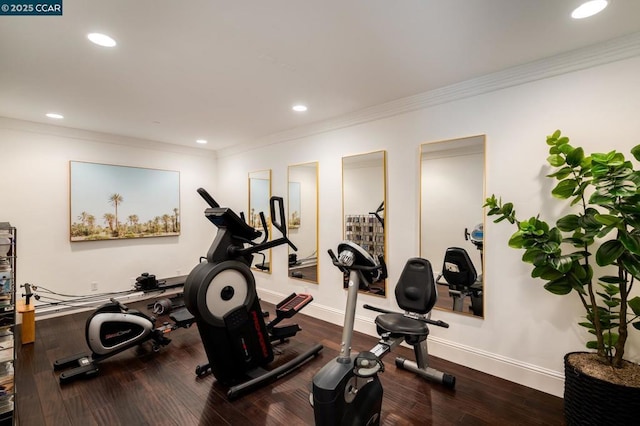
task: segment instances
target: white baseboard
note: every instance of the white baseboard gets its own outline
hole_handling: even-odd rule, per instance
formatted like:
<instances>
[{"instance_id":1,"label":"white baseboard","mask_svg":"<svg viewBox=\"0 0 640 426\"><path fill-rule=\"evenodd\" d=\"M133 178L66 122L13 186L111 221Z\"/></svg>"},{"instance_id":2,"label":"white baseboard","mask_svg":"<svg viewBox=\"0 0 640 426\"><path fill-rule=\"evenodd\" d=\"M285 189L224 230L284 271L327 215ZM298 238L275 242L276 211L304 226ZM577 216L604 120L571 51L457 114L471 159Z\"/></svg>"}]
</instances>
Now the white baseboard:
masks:
<instances>
[{"instance_id":1,"label":"white baseboard","mask_svg":"<svg viewBox=\"0 0 640 426\"><path fill-rule=\"evenodd\" d=\"M485 351L437 337L431 336L429 340L429 353L433 356L507 380L559 397L563 397L564 381L563 373ZM338 325L342 325L344 320L344 311L319 304L315 302L305 307L304 314ZM373 336L377 336L375 325L369 318L356 315L355 322L355 330ZM275 304L282 300L286 295L260 288L259 293L261 298L267 302Z\"/></svg>"}]
</instances>

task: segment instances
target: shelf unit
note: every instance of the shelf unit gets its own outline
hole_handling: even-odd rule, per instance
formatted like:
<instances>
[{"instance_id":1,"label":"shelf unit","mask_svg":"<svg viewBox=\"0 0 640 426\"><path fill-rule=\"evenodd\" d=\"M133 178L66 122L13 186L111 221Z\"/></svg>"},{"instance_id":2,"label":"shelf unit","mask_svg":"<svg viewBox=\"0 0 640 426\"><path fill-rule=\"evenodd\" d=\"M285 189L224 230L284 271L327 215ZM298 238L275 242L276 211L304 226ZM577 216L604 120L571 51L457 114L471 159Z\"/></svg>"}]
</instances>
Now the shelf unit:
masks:
<instances>
[{"instance_id":1,"label":"shelf unit","mask_svg":"<svg viewBox=\"0 0 640 426\"><path fill-rule=\"evenodd\" d=\"M384 255L384 229L377 217L371 213L366 215L345 215L345 234L346 240L356 243L369 253L376 259L381 255Z\"/></svg>"},{"instance_id":2,"label":"shelf unit","mask_svg":"<svg viewBox=\"0 0 640 426\"><path fill-rule=\"evenodd\" d=\"M7 222L0 222L0 426L14 425L15 384L14 369L15 353L16 355L14 334L16 322L16 293L15 289L16 277L16 248L17 230Z\"/></svg>"}]
</instances>

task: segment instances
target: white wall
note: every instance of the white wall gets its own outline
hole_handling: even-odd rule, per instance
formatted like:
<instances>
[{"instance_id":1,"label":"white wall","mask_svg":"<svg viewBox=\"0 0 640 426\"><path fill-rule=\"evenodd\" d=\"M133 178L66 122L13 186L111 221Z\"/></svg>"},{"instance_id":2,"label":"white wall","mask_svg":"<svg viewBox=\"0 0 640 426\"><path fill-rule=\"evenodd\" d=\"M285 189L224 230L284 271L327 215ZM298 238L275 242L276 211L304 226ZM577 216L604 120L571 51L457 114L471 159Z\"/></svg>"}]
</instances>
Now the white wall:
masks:
<instances>
[{"instance_id":1,"label":"white wall","mask_svg":"<svg viewBox=\"0 0 640 426\"><path fill-rule=\"evenodd\" d=\"M205 254L215 233L215 227L204 218L205 203L196 192L197 187L214 188L215 155L207 151L183 149L137 141L138 148L121 144L126 138L0 118L0 151L2 155L3 183L0 187L1 212L0 220L9 222L18 229L17 255L17 283L22 284L26 282L45 287L60 293L91 295L90 283L98 282L98 293L131 289L135 278L145 271L154 274L159 278L187 274L198 262L198 257ZM182 228L180 236L159 238L70 243L69 238L69 160L180 171L180 204Z\"/></svg>"},{"instance_id":2,"label":"white wall","mask_svg":"<svg viewBox=\"0 0 640 426\"><path fill-rule=\"evenodd\" d=\"M351 162L347 163L343 163L342 173L343 193L343 211L344 217L352 215L367 215L371 212L375 212L378 207L385 199L385 176L383 167L385 162L383 153L362 154L369 160L363 163ZM384 212L380 215L384 218Z\"/></svg>"},{"instance_id":3,"label":"white wall","mask_svg":"<svg viewBox=\"0 0 640 426\"><path fill-rule=\"evenodd\" d=\"M397 280L406 259L419 254L419 145L424 142L486 134L487 194L495 193L515 202L519 215L535 215L542 209L542 216L552 219L562 213L548 195L553 182L545 178L547 150L544 137L559 128L588 151L616 149L626 151L639 142L640 126L640 56L556 76L383 118L282 142L240 153L227 153L218 159L218 194L221 203L242 209L246 202L238 185L244 184L248 171L263 168L273 169L273 195L286 194L286 172L288 164L310 161L320 161L320 285L311 286L287 278L287 249L280 247L272 249L273 274L258 274L257 281L263 298L272 301L293 291L311 292L315 299L305 312L337 323L341 323L346 297L341 282L341 275L324 254L341 240L341 156L387 149L388 177L387 218L390 284ZM566 352L583 349L585 331L576 324L583 313L577 298L556 296L544 291L541 281L530 279L528 267L520 262L521 252L507 248L507 240L514 230L505 224L488 223L485 229L485 320L442 311L434 316L450 323L450 329L432 328L430 348L432 354L557 395L562 395L562 359ZM374 335L373 312L358 310L357 329ZM363 295L360 301L394 308L393 297L385 298ZM640 337L635 330L628 356L640 361Z\"/></svg>"}]
</instances>

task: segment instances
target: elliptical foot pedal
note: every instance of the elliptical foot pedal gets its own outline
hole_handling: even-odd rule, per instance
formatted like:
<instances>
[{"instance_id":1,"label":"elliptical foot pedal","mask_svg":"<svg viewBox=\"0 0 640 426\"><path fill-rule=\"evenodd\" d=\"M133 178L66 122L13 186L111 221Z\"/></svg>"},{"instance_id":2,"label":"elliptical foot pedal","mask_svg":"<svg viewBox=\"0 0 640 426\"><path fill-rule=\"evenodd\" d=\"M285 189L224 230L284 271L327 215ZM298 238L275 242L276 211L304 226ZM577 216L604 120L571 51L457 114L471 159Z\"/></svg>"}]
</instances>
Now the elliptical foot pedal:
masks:
<instances>
[{"instance_id":1,"label":"elliptical foot pedal","mask_svg":"<svg viewBox=\"0 0 640 426\"><path fill-rule=\"evenodd\" d=\"M301 329L298 324L292 324L292 325L276 327L271 328L270 333L270 341L283 340L295 336Z\"/></svg>"},{"instance_id":2,"label":"elliptical foot pedal","mask_svg":"<svg viewBox=\"0 0 640 426\"><path fill-rule=\"evenodd\" d=\"M74 365L79 365L81 366L86 365L87 362L83 360L90 361L91 355L87 353L79 353L56 360L53 365L54 371L64 369L70 367Z\"/></svg>"},{"instance_id":3,"label":"elliptical foot pedal","mask_svg":"<svg viewBox=\"0 0 640 426\"><path fill-rule=\"evenodd\" d=\"M195 318L186 308L182 308L172 312L169 316L175 323L176 327L188 328L195 322Z\"/></svg>"},{"instance_id":4,"label":"elliptical foot pedal","mask_svg":"<svg viewBox=\"0 0 640 426\"><path fill-rule=\"evenodd\" d=\"M91 377L97 375L99 370L97 366L93 362L89 362L89 363L65 372L61 373L59 377L60 384L68 383L76 379L83 378Z\"/></svg>"},{"instance_id":5,"label":"elliptical foot pedal","mask_svg":"<svg viewBox=\"0 0 640 426\"><path fill-rule=\"evenodd\" d=\"M278 317L290 318L291 317L301 310L308 304L313 301L313 297L309 294L299 294L293 293L281 302L276 305L276 312Z\"/></svg>"}]
</instances>

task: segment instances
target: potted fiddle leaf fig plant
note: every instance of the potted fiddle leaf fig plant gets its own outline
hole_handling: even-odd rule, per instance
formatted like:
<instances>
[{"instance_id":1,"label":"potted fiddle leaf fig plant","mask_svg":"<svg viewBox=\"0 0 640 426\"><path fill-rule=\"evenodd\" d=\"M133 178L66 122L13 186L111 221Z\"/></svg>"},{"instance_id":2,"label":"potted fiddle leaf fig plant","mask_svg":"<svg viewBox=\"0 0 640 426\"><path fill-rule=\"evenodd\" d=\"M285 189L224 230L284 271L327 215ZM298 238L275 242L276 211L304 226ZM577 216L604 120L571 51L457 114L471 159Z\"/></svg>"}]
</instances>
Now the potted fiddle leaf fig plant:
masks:
<instances>
[{"instance_id":1,"label":"potted fiddle leaf fig plant","mask_svg":"<svg viewBox=\"0 0 640 426\"><path fill-rule=\"evenodd\" d=\"M492 195L485 203L488 216L497 216L494 222L507 221L518 228L508 241L510 247L524 250L522 261L532 265L531 277L543 280L545 289L556 295L576 295L584 309L584 317L577 322L587 330L586 348L591 351L570 353L565 356L565 385L564 394L565 416L568 424L637 424L640 419L640 365L625 358L625 348L629 339L640 329L640 296L634 296L633 286L640 278L640 172L622 153L615 151L586 155L583 148L571 145L569 139L558 130L546 139L549 150L547 161L553 171L546 176L558 181L550 193L553 197L567 202L573 212L557 219L553 226L536 216L524 219L517 217L514 205ZM635 160L640 161L640 144L630 150Z\"/></svg>"}]
</instances>

